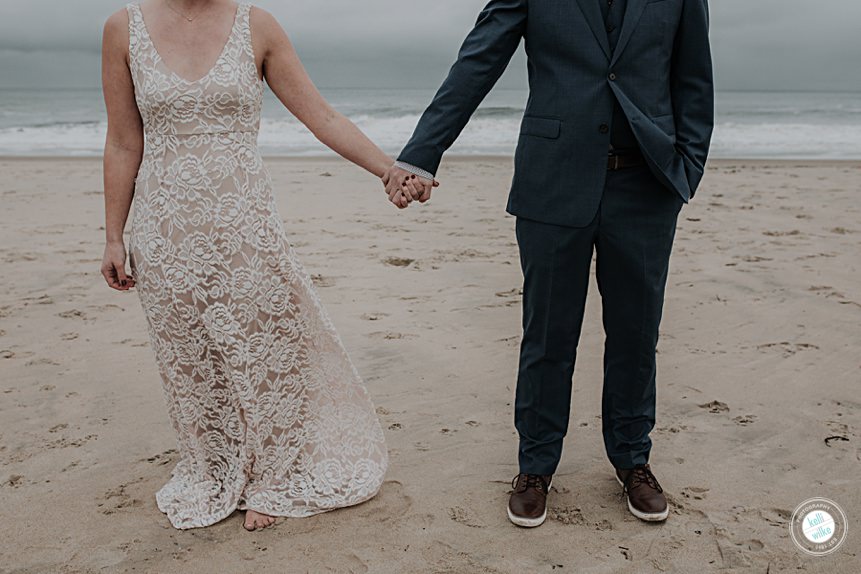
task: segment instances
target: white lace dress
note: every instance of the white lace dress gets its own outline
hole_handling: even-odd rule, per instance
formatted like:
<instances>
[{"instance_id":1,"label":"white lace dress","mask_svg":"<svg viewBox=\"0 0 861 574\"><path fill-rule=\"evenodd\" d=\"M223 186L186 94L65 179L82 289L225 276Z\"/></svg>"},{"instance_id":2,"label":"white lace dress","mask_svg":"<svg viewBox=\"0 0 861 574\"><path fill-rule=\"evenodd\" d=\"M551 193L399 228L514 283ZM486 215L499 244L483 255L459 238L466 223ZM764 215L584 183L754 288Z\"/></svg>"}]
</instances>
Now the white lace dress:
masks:
<instances>
[{"instance_id":1,"label":"white lace dress","mask_svg":"<svg viewBox=\"0 0 861 574\"><path fill-rule=\"evenodd\" d=\"M256 143L264 88L258 76L251 42L250 5L240 3L230 36L215 66L202 78L190 82L171 71L161 59L149 35L139 5L129 3L131 72L145 132L145 150L135 186L129 253L131 271L147 318L150 339L158 362L170 419L177 435L179 460L168 483L156 493L157 504L177 529L209 526L237 510L252 509L274 516L302 517L363 502L378 492L388 465L384 436L371 399L318 298L308 276L292 250L274 202L269 174L262 162Z\"/></svg>"}]
</instances>

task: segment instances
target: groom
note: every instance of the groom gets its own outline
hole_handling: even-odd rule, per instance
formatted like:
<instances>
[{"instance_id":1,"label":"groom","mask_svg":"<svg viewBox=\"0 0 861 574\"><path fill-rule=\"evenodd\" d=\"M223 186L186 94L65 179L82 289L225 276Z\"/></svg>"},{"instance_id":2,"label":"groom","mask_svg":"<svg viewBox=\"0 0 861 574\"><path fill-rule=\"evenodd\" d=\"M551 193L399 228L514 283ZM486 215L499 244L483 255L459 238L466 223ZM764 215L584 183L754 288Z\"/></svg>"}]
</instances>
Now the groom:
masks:
<instances>
[{"instance_id":1,"label":"groom","mask_svg":"<svg viewBox=\"0 0 861 574\"><path fill-rule=\"evenodd\" d=\"M546 518L546 500L568 426L574 365L583 317L593 249L597 255L597 283L602 300L605 337L602 425L604 447L633 514L644 521L662 521L669 515L666 498L648 463L655 420L656 348L671 250L679 211L694 195L703 175L713 127L713 87L707 0L492 0L485 6L442 87L422 117L413 136L385 179L390 200L401 208L413 200L428 201L443 153L452 145L483 98L499 78L523 37L528 57L530 95L521 126L507 211L516 217L516 232L524 278L523 331L515 405L515 425L519 435L519 473L507 507L510 520L519 526L538 527Z\"/></svg>"}]
</instances>

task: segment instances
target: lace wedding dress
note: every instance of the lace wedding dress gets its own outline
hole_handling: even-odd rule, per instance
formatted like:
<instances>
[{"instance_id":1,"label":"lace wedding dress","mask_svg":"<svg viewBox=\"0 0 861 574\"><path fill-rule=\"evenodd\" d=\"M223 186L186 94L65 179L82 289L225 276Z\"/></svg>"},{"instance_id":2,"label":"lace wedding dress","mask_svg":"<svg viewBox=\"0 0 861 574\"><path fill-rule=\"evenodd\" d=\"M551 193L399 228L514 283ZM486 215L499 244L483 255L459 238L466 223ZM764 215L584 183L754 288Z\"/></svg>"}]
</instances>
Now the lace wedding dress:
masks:
<instances>
[{"instance_id":1,"label":"lace wedding dress","mask_svg":"<svg viewBox=\"0 0 861 574\"><path fill-rule=\"evenodd\" d=\"M179 460L168 483L157 492L156 503L177 529L209 526L237 510L251 509L274 516L301 517L360 503L377 494L389 463L384 436L368 392L350 360L306 273L292 250L274 202L269 175L256 146L264 86L258 76L251 42L250 5L240 3L229 39L216 63L204 77L191 82L171 71L159 55L148 32L139 4L129 4L130 62L137 102L145 128L145 151L136 181L129 249L131 273L147 318L149 336L159 365L169 417L177 435Z\"/></svg>"}]
</instances>

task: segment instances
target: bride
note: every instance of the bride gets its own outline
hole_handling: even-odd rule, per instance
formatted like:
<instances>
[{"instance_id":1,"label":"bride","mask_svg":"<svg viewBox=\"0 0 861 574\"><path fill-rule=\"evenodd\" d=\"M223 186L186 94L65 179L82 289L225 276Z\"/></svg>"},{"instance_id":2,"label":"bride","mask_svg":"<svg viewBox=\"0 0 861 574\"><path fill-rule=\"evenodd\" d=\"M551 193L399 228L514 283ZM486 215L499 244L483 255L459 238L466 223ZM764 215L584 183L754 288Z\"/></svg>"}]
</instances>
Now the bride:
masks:
<instances>
[{"instance_id":1,"label":"bride","mask_svg":"<svg viewBox=\"0 0 861 574\"><path fill-rule=\"evenodd\" d=\"M265 81L282 103L328 147L387 182L393 161L321 97L304 70L286 34L272 16L258 8L228 0L144 0L112 15L105 25L103 44L103 87L108 117L104 162L106 241L102 273L111 289L138 290L180 456L169 481L156 494L156 503L174 527L183 529L212 525L238 510L246 510L244 525L249 531L269 526L280 516L300 517L361 503L377 494L389 463L384 436L371 399L290 244L275 205L270 177L258 151L257 140ZM127 251L122 233L134 206ZM408 189L419 182L404 182L403 205L410 201Z\"/></svg>"}]
</instances>

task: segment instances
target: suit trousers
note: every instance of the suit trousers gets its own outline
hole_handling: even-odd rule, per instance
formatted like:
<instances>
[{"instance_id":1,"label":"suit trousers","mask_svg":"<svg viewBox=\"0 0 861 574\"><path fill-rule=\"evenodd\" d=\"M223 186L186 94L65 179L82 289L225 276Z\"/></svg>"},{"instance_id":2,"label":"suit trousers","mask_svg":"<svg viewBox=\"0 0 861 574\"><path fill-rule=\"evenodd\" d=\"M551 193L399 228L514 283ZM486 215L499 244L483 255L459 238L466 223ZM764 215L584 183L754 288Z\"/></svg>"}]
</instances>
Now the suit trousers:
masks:
<instances>
[{"instance_id":1,"label":"suit trousers","mask_svg":"<svg viewBox=\"0 0 861 574\"><path fill-rule=\"evenodd\" d=\"M518 217L516 231L524 280L523 299L523 330L515 402L515 425L519 435L519 464L521 473L546 475L556 473L569 420L574 367L583 318L594 248L605 335L602 405L602 431L607 457L616 468L627 469L648 462L651 445L649 435L655 424L656 394L656 349L670 258L678 216L684 202L679 194L661 184L645 165L608 172L599 206L593 220L585 227L558 226Z\"/></svg>"}]
</instances>

